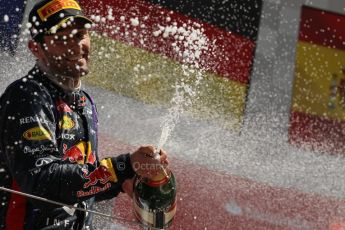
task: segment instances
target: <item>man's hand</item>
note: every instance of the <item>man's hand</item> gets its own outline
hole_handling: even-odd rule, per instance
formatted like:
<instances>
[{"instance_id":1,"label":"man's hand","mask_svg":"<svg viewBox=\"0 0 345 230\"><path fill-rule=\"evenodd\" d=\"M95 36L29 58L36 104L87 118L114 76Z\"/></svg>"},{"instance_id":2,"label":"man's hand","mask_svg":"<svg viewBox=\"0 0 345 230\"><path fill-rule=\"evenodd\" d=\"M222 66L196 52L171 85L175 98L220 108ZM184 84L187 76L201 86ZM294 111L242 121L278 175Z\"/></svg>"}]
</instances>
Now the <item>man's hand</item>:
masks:
<instances>
[{"instance_id":1,"label":"man's hand","mask_svg":"<svg viewBox=\"0 0 345 230\"><path fill-rule=\"evenodd\" d=\"M160 172L161 166L165 167L169 164L165 150L160 150L159 157L155 157L155 149L151 144L146 146L141 146L134 152L130 155L131 163L132 167L137 174L143 177L152 178ZM134 178L128 179L124 181L122 185L122 189L128 196L132 198L133 194L133 188Z\"/></svg>"},{"instance_id":2,"label":"man's hand","mask_svg":"<svg viewBox=\"0 0 345 230\"><path fill-rule=\"evenodd\" d=\"M137 174L143 177L150 178L154 177L156 175L160 172L162 166L165 167L169 163L167 159L167 155L165 151L164 150L160 150L159 155L161 156L156 157L155 153L157 150L151 145L148 145L144 146L140 146L136 151L132 153L130 157L131 159L131 163L132 167Z\"/></svg>"},{"instance_id":3,"label":"man's hand","mask_svg":"<svg viewBox=\"0 0 345 230\"><path fill-rule=\"evenodd\" d=\"M134 178L130 179L126 179L122 184L122 189L131 199L133 196L133 188Z\"/></svg>"}]
</instances>

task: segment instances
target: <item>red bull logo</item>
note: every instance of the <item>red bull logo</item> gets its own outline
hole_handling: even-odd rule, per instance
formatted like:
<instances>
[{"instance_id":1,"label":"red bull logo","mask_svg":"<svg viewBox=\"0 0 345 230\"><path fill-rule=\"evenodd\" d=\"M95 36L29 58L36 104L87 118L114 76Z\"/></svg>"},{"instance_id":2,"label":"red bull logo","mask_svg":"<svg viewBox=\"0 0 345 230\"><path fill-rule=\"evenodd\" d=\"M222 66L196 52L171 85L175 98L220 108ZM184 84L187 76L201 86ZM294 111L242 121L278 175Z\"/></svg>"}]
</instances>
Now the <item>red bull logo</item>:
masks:
<instances>
[{"instance_id":1,"label":"red bull logo","mask_svg":"<svg viewBox=\"0 0 345 230\"><path fill-rule=\"evenodd\" d=\"M82 96L79 101L78 104L78 106L85 106L86 104L86 97L84 96Z\"/></svg>"},{"instance_id":2,"label":"red bull logo","mask_svg":"<svg viewBox=\"0 0 345 230\"><path fill-rule=\"evenodd\" d=\"M86 172L84 172L84 178L89 180L84 184L84 188L87 188L91 186L95 185L99 182L103 183L101 184L106 184L109 180L111 178L111 174L105 166L100 166L88 174L88 176Z\"/></svg>"},{"instance_id":3,"label":"red bull logo","mask_svg":"<svg viewBox=\"0 0 345 230\"><path fill-rule=\"evenodd\" d=\"M65 151L63 158L63 160L68 160L73 163L83 163L84 159L84 154L80 148L79 149L78 145L76 145Z\"/></svg>"},{"instance_id":4,"label":"red bull logo","mask_svg":"<svg viewBox=\"0 0 345 230\"><path fill-rule=\"evenodd\" d=\"M63 159L64 160L68 159L70 162L80 164L89 163L93 164L95 161L96 160L92 151L92 147L90 142L86 142L82 141L83 142L80 142L76 145L68 149L66 144L63 145L64 150L64 154ZM86 158L86 162L84 162L85 160ZM86 153L87 151L87 155Z\"/></svg>"}]
</instances>

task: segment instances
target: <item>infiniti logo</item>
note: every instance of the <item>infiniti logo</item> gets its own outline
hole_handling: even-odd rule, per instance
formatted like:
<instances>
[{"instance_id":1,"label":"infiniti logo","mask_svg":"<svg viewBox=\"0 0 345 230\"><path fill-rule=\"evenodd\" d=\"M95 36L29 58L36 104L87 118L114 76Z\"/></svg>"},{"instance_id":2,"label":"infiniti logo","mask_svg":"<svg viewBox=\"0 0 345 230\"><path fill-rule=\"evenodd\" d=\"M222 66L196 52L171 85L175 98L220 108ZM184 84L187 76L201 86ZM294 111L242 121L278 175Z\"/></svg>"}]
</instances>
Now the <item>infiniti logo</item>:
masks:
<instances>
[{"instance_id":1,"label":"infiniti logo","mask_svg":"<svg viewBox=\"0 0 345 230\"><path fill-rule=\"evenodd\" d=\"M41 166L49 164L49 163L53 162L53 159L49 158L40 158L35 162L35 166L37 167L41 167Z\"/></svg>"}]
</instances>

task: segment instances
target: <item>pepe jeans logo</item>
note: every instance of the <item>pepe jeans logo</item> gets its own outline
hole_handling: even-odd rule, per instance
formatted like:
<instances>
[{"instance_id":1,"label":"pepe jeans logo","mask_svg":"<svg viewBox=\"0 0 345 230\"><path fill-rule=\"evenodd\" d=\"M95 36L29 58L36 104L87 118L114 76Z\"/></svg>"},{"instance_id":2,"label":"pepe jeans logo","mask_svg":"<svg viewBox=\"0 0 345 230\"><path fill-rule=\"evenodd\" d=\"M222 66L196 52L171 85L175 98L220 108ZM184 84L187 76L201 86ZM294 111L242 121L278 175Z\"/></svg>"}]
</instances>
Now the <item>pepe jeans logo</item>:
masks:
<instances>
[{"instance_id":1,"label":"pepe jeans logo","mask_svg":"<svg viewBox=\"0 0 345 230\"><path fill-rule=\"evenodd\" d=\"M51 140L51 134L47 130L42 127L34 127L29 129L23 133L23 137L28 140L38 140L36 141L43 140Z\"/></svg>"},{"instance_id":2,"label":"pepe jeans logo","mask_svg":"<svg viewBox=\"0 0 345 230\"><path fill-rule=\"evenodd\" d=\"M51 147L43 145L39 145L41 146L34 147L30 146L26 146L24 147L24 151L22 151L26 154L31 154L33 155L38 154L49 153L57 152L59 150L55 147Z\"/></svg>"},{"instance_id":3,"label":"pepe jeans logo","mask_svg":"<svg viewBox=\"0 0 345 230\"><path fill-rule=\"evenodd\" d=\"M79 5L76 1L72 0L56 0L47 4L40 8L37 12L39 16L42 21L46 21L48 17L49 17L59 11L65 9L72 9L81 10L80 6Z\"/></svg>"}]
</instances>

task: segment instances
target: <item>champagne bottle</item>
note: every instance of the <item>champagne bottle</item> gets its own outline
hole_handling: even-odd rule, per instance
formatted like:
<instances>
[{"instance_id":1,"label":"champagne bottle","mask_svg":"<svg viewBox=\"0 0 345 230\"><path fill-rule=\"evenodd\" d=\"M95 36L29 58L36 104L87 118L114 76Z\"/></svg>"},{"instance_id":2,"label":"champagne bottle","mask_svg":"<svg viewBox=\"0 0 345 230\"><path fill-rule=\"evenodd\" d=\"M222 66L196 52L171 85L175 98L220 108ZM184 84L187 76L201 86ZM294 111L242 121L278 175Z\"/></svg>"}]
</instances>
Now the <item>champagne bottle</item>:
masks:
<instances>
[{"instance_id":1,"label":"champagne bottle","mask_svg":"<svg viewBox=\"0 0 345 230\"><path fill-rule=\"evenodd\" d=\"M176 183L174 175L169 169L164 169L162 166L158 175L151 179L141 177L137 175L136 176L134 181L133 198L134 213L137 219L142 225L146 229L166 229L171 225L175 215L176 211Z\"/></svg>"}]
</instances>

